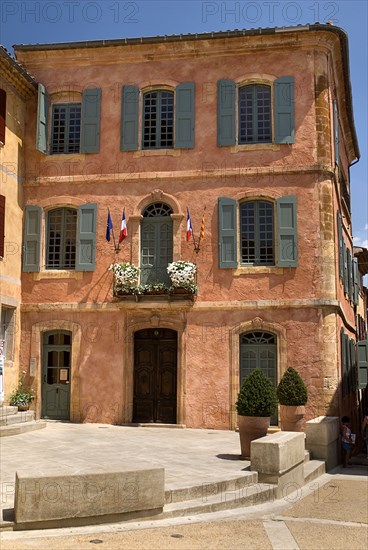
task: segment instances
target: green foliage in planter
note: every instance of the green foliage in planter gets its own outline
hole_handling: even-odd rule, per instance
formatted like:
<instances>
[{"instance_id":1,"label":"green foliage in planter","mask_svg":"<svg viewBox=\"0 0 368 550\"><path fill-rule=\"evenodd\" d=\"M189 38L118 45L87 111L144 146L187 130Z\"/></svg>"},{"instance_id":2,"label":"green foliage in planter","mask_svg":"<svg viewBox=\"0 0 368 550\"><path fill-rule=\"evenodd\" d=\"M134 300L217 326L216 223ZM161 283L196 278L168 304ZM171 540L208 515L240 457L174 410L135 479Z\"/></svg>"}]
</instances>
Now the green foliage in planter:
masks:
<instances>
[{"instance_id":1,"label":"green foliage in planter","mask_svg":"<svg viewBox=\"0 0 368 550\"><path fill-rule=\"evenodd\" d=\"M10 406L27 406L34 398L33 393L32 395L32 390L24 387L24 381L23 376L21 376L18 383L18 388L13 391L10 398Z\"/></svg>"},{"instance_id":2,"label":"green foliage in planter","mask_svg":"<svg viewBox=\"0 0 368 550\"><path fill-rule=\"evenodd\" d=\"M269 417L274 414L277 404L276 391L271 380L267 378L259 368L252 371L252 372L244 381L241 387L236 404L238 415L242 416L263 417Z\"/></svg>"},{"instance_id":3,"label":"green foliage in planter","mask_svg":"<svg viewBox=\"0 0 368 550\"><path fill-rule=\"evenodd\" d=\"M276 390L277 395L280 405L297 406L302 406L307 403L308 397L307 387L297 371L290 366L285 372Z\"/></svg>"}]
</instances>

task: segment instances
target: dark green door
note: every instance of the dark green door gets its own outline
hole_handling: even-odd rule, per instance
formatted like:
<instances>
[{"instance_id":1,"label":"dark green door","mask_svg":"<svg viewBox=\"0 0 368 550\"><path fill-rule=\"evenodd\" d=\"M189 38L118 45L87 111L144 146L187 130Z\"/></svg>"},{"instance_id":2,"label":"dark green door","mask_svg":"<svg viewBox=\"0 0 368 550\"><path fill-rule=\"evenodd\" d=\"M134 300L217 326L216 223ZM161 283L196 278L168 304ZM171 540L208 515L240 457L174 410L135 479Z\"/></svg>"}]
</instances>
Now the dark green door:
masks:
<instances>
[{"instance_id":1,"label":"dark green door","mask_svg":"<svg viewBox=\"0 0 368 550\"><path fill-rule=\"evenodd\" d=\"M256 368L260 368L265 375L271 380L275 387L277 386L277 351L276 336L272 334L261 331L250 333L240 335L240 385L249 374ZM279 421L276 414L271 420L271 425L277 425Z\"/></svg>"},{"instance_id":2,"label":"dark green door","mask_svg":"<svg viewBox=\"0 0 368 550\"><path fill-rule=\"evenodd\" d=\"M172 211L168 206L163 203L155 203L145 209L141 226L141 285L159 283L163 283L170 286L170 279L167 271L167 267L173 258L173 232L172 221L170 215Z\"/></svg>"},{"instance_id":3,"label":"dark green door","mask_svg":"<svg viewBox=\"0 0 368 550\"><path fill-rule=\"evenodd\" d=\"M43 353L42 376L42 417L46 418L64 420L69 420L70 416L70 401L71 357L71 333L66 331L55 331L51 332L46 332L43 337Z\"/></svg>"}]
</instances>

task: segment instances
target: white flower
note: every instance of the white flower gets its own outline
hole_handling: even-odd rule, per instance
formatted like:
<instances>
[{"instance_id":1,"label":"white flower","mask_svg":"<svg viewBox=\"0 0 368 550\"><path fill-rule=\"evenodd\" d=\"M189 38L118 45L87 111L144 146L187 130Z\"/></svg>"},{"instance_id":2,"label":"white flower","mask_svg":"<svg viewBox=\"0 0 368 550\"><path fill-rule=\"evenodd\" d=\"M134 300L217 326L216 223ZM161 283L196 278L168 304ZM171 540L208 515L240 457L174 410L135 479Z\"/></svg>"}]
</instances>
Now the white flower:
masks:
<instances>
[{"instance_id":1,"label":"white flower","mask_svg":"<svg viewBox=\"0 0 368 550\"><path fill-rule=\"evenodd\" d=\"M183 287L192 287L196 286L196 272L197 270L196 265L190 262L181 261L177 261L169 264L167 270L174 288Z\"/></svg>"}]
</instances>

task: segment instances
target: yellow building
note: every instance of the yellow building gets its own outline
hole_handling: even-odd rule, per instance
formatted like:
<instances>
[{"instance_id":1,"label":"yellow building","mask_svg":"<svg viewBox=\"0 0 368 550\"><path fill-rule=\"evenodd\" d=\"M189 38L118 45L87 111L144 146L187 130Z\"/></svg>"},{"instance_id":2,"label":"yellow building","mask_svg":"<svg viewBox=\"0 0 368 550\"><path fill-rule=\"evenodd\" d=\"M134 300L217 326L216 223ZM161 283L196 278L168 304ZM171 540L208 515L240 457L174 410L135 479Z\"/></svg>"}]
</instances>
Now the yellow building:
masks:
<instances>
[{"instance_id":1,"label":"yellow building","mask_svg":"<svg viewBox=\"0 0 368 550\"><path fill-rule=\"evenodd\" d=\"M0 181L0 306L1 310L0 349L4 378L5 401L17 383L19 371L20 326L21 276L21 259L23 203L22 182L24 175L24 155L25 115L27 99L35 96L37 85L33 78L12 58L4 48L0 47L0 166L1 170Z\"/></svg>"}]
</instances>

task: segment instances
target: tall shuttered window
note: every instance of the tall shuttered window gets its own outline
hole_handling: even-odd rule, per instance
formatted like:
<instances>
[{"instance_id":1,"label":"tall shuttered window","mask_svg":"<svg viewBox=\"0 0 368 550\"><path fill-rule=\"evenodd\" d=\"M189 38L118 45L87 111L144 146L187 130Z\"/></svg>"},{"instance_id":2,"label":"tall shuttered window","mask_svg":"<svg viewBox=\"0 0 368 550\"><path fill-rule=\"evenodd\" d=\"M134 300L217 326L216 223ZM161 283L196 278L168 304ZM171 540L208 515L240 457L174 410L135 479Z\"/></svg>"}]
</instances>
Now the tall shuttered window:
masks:
<instances>
[{"instance_id":1,"label":"tall shuttered window","mask_svg":"<svg viewBox=\"0 0 368 550\"><path fill-rule=\"evenodd\" d=\"M154 91L144 94L143 99L143 149L162 148L172 148L174 141L174 93L169 91Z\"/></svg>"},{"instance_id":2,"label":"tall shuttered window","mask_svg":"<svg viewBox=\"0 0 368 550\"><path fill-rule=\"evenodd\" d=\"M3 343L3 353L6 360L12 360L13 358L14 341L15 327L15 316L16 312L15 308L2 306L1 309L0 339Z\"/></svg>"},{"instance_id":3,"label":"tall shuttered window","mask_svg":"<svg viewBox=\"0 0 368 550\"><path fill-rule=\"evenodd\" d=\"M58 208L48 212L47 223L47 232L46 265L46 269L75 269L76 261L76 241L77 219L77 211L69 208Z\"/></svg>"},{"instance_id":4,"label":"tall shuttered window","mask_svg":"<svg viewBox=\"0 0 368 550\"><path fill-rule=\"evenodd\" d=\"M271 108L271 87L266 85L259 85L253 84L239 88L238 103L239 112L238 125L239 134L238 139L238 144L253 143L264 143L272 141Z\"/></svg>"},{"instance_id":5,"label":"tall shuttered window","mask_svg":"<svg viewBox=\"0 0 368 550\"><path fill-rule=\"evenodd\" d=\"M241 254L241 263L247 265L274 265L274 207L271 202L261 201L250 201L240 205L240 222Z\"/></svg>"},{"instance_id":6,"label":"tall shuttered window","mask_svg":"<svg viewBox=\"0 0 368 550\"><path fill-rule=\"evenodd\" d=\"M79 153L80 147L81 125L81 104L55 104L53 107L52 132L51 149L51 154L66 154Z\"/></svg>"}]
</instances>

